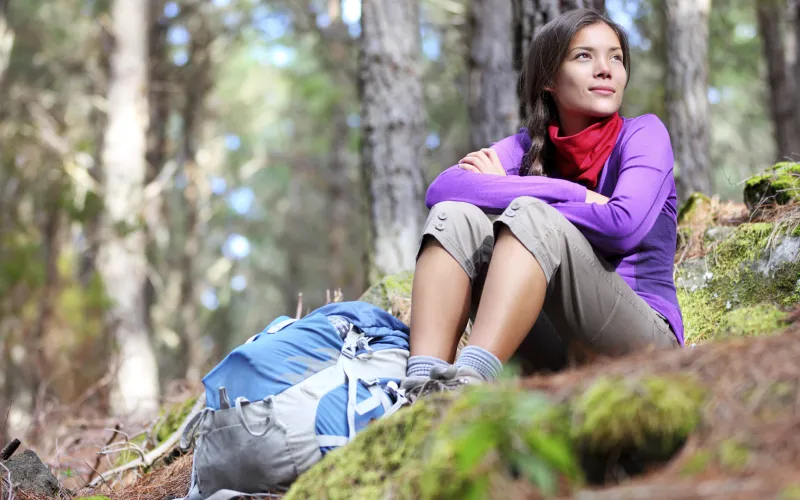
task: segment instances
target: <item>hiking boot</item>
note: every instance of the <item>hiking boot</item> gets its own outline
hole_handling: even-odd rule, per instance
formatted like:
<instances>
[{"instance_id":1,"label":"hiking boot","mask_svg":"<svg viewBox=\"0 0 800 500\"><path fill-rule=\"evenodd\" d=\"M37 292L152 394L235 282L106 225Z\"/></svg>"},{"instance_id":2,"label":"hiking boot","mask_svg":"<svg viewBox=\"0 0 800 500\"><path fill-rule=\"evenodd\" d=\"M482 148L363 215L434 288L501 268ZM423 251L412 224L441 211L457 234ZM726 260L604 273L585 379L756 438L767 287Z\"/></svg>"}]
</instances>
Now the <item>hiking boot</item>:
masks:
<instances>
[{"instance_id":1,"label":"hiking boot","mask_svg":"<svg viewBox=\"0 0 800 500\"><path fill-rule=\"evenodd\" d=\"M468 366L461 366L449 365L447 366L434 366L431 370L430 376L432 380L436 380L441 382L450 390L457 389L465 385L485 384L486 380L473 368Z\"/></svg>"},{"instance_id":2,"label":"hiking boot","mask_svg":"<svg viewBox=\"0 0 800 500\"><path fill-rule=\"evenodd\" d=\"M452 365L445 366L434 366L431 370L430 377L408 377L402 380L400 387L404 390L404 395L412 405L419 397L434 393L456 390L465 385L469 385L480 384L486 382L483 378L477 371L470 367L463 366L459 367Z\"/></svg>"},{"instance_id":3,"label":"hiking boot","mask_svg":"<svg viewBox=\"0 0 800 500\"><path fill-rule=\"evenodd\" d=\"M444 383L438 380L434 380L429 377L407 377L401 381L400 388L404 391L403 393L411 405L420 397L432 393L444 392L444 391L448 390Z\"/></svg>"}]
</instances>

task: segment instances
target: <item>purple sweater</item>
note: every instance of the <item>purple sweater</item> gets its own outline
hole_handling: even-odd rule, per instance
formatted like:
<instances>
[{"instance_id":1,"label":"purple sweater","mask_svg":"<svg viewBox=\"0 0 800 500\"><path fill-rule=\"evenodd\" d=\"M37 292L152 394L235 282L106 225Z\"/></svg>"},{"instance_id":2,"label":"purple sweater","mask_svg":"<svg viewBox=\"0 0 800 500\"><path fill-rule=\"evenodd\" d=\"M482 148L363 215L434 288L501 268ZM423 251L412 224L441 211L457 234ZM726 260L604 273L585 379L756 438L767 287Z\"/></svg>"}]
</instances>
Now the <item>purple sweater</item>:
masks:
<instances>
[{"instance_id":1,"label":"purple sweater","mask_svg":"<svg viewBox=\"0 0 800 500\"><path fill-rule=\"evenodd\" d=\"M615 266L618 273L629 286L656 311L666 318L681 345L683 345L683 323L673 278L673 267L677 235L677 201L673 170L673 154L667 129L657 116L650 114L632 118L623 118L624 124L614 148L601 173L596 191L610 199L606 205L585 203L586 188L570 181L552 177L518 176L523 156L531 144L525 130L492 144L508 176L499 176L473 173L454 166L441 173L428 188L425 202L429 208L442 201L459 201L474 204L488 213L500 213L517 197L530 196L543 200L555 208L582 232L598 253Z\"/></svg>"}]
</instances>

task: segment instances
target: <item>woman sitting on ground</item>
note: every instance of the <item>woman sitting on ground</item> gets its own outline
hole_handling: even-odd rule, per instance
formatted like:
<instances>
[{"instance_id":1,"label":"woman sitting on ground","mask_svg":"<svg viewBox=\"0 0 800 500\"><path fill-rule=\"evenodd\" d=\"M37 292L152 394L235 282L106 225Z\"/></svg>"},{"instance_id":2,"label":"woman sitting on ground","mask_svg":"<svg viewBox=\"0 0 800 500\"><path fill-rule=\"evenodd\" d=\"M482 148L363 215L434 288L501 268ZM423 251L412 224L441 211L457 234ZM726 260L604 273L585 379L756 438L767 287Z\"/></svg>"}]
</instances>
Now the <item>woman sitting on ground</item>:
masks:
<instances>
[{"instance_id":1,"label":"woman sitting on ground","mask_svg":"<svg viewBox=\"0 0 800 500\"><path fill-rule=\"evenodd\" d=\"M650 348L671 348L683 345L683 326L673 278L673 263L676 244L676 194L670 138L664 125L654 114L625 119L618 114L630 67L628 38L621 27L593 10L581 9L568 12L547 24L532 41L524 73L525 95L531 113L523 130L467 157L438 176L428 189L426 203L432 208L424 230L413 283L411 322L411 355L404 387L409 395L493 380L515 352L528 371L553 371L594 356L612 357ZM460 337L470 317L474 319L469 343L452 366Z\"/></svg>"}]
</instances>

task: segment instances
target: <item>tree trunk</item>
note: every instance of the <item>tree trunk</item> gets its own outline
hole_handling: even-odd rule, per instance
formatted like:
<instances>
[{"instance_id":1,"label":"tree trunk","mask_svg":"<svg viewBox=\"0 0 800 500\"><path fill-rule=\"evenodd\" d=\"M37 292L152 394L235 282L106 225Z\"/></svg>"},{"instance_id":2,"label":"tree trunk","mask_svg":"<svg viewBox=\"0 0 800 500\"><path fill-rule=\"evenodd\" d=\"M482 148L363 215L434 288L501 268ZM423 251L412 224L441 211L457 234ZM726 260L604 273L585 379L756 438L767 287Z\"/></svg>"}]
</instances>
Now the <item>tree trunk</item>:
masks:
<instances>
[{"instance_id":1,"label":"tree trunk","mask_svg":"<svg viewBox=\"0 0 800 500\"><path fill-rule=\"evenodd\" d=\"M36 320L32 330L26 337L27 350L32 360L31 392L37 396L32 399L31 411L32 415L38 415L44 402L43 397L46 393L45 381L51 374L48 369L48 363L45 347L45 336L53 317L53 310L58 291L58 263L60 250L59 233L61 210L60 196L64 188L57 181L49 191L49 198L43 219L41 250L45 269L45 281L41 289ZM40 423L37 418L32 425L32 432L38 432Z\"/></svg>"},{"instance_id":2,"label":"tree trunk","mask_svg":"<svg viewBox=\"0 0 800 500\"><path fill-rule=\"evenodd\" d=\"M0 83L2 83L10 62L10 58L15 36L14 32L9 25L7 19L7 12L9 0L0 0Z\"/></svg>"},{"instance_id":3,"label":"tree trunk","mask_svg":"<svg viewBox=\"0 0 800 500\"><path fill-rule=\"evenodd\" d=\"M527 51L532 40L545 24L567 11L579 8L590 8L605 14L605 0L513 0L515 24L513 26L514 39L513 48L517 74L521 73L524 60L527 56ZM519 102L519 116L522 121L528 116L528 111L523 104L522 86L517 87Z\"/></svg>"},{"instance_id":4,"label":"tree trunk","mask_svg":"<svg viewBox=\"0 0 800 500\"><path fill-rule=\"evenodd\" d=\"M470 21L472 31L469 64L469 93L470 147L473 151L484 148L497 141L516 132L519 122L519 108L516 92L518 74L514 67L513 20L514 7L513 0L473 0L471 4Z\"/></svg>"},{"instance_id":5,"label":"tree trunk","mask_svg":"<svg viewBox=\"0 0 800 500\"><path fill-rule=\"evenodd\" d=\"M792 65L786 50L784 21L789 11L784 0L760 0L756 5L759 33L767 66L769 89L769 104L779 158L787 158L800 153L800 135L797 128L796 115L798 107L795 97L795 84Z\"/></svg>"},{"instance_id":6,"label":"tree trunk","mask_svg":"<svg viewBox=\"0 0 800 500\"><path fill-rule=\"evenodd\" d=\"M667 55L666 107L668 126L678 170L678 198L684 200L694 192L711 193L709 130L710 108L708 97L708 23L711 0L665 0Z\"/></svg>"},{"instance_id":7,"label":"tree trunk","mask_svg":"<svg viewBox=\"0 0 800 500\"><path fill-rule=\"evenodd\" d=\"M117 372L112 397L112 412L140 419L150 417L157 411L159 403L158 369L146 321L145 283L146 275L145 235L142 228L143 188L146 172L146 137L148 122L148 4L139 0L114 0L111 7L112 31L114 42L111 58L107 106L108 125L105 133L103 153L105 201L104 235L98 260L98 268L104 281L106 292L112 303L108 316L108 332L114 335L118 350Z\"/></svg>"},{"instance_id":8,"label":"tree trunk","mask_svg":"<svg viewBox=\"0 0 800 500\"><path fill-rule=\"evenodd\" d=\"M172 65L169 60L167 36L169 23L163 14L165 0L150 0L149 69L149 116L146 159L147 163L146 185L154 183L163 170L167 155L167 128L171 109L170 76L168 68ZM169 218L163 189L159 189L157 193L145 203L144 212L148 262L150 267L162 278L168 275L168 267L165 262L170 240ZM153 311L156 305L159 291L152 279L146 279L145 292L148 326L151 331L158 331L158 326L165 326L163 317L160 325L154 324Z\"/></svg>"},{"instance_id":9,"label":"tree trunk","mask_svg":"<svg viewBox=\"0 0 800 500\"><path fill-rule=\"evenodd\" d=\"M362 5L362 26L360 68L363 134L362 165L371 214L371 256L369 264L371 279L414 267L423 220L424 200L424 183L422 174L423 148L425 129L419 58L420 54L418 3L414 0L363 0Z\"/></svg>"},{"instance_id":10,"label":"tree trunk","mask_svg":"<svg viewBox=\"0 0 800 500\"><path fill-rule=\"evenodd\" d=\"M331 150L329 156L331 178L328 184L329 214L329 236L330 254L328 269L332 290L345 287L348 283L348 258L350 242L348 241L351 220L350 213L349 191L351 186L348 173L349 168L348 149L349 130L346 120L346 112L340 104L333 105L332 116L332 132Z\"/></svg>"},{"instance_id":11,"label":"tree trunk","mask_svg":"<svg viewBox=\"0 0 800 500\"><path fill-rule=\"evenodd\" d=\"M795 123L797 135L800 135L800 0L793 0L794 6L793 26L794 44L793 48L795 93L793 101L796 103L795 108ZM795 151L796 155L793 159L798 160L798 155L800 155L800 151Z\"/></svg>"},{"instance_id":12,"label":"tree trunk","mask_svg":"<svg viewBox=\"0 0 800 500\"><path fill-rule=\"evenodd\" d=\"M198 224L199 208L199 190L200 174L197 162L197 143L200 132L200 119L208 87L209 71L208 36L204 23L200 20L191 34L190 56L186 66L187 74L183 114L183 171L186 181L186 185L183 191L184 203L184 223L185 239L181 261L181 286L180 303L183 350L186 356L186 379L199 382L205 358L202 347L197 296L195 290L196 261L200 251L201 243Z\"/></svg>"}]
</instances>

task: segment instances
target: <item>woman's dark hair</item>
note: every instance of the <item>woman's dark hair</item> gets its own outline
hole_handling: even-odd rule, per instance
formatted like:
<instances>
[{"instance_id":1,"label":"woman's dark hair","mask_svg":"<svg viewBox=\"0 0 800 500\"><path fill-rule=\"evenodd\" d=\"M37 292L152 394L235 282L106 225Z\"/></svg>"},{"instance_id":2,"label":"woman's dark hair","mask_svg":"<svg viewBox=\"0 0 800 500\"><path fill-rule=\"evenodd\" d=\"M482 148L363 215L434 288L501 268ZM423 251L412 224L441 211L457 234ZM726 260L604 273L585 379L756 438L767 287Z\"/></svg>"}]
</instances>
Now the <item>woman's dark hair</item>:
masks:
<instances>
[{"instance_id":1,"label":"woman's dark hair","mask_svg":"<svg viewBox=\"0 0 800 500\"><path fill-rule=\"evenodd\" d=\"M590 9L575 9L567 12L547 23L532 40L524 63L521 80L523 101L527 107L528 115L523 124L527 129L531 142L531 146L524 157L520 175L545 175L549 172L552 145L547 132L548 125L558 117L555 102L551 94L544 88L553 86L556 75L560 66L567 54L570 43L575 34L585 27L599 23L606 23L618 36L623 54L623 63L627 73L630 74L630 51L627 35L622 27L597 11Z\"/></svg>"}]
</instances>

